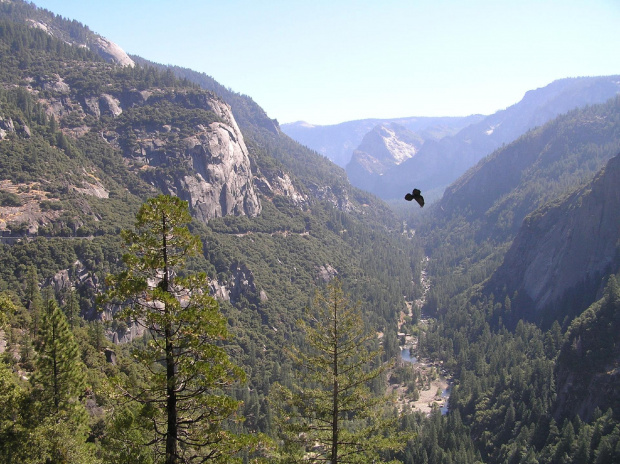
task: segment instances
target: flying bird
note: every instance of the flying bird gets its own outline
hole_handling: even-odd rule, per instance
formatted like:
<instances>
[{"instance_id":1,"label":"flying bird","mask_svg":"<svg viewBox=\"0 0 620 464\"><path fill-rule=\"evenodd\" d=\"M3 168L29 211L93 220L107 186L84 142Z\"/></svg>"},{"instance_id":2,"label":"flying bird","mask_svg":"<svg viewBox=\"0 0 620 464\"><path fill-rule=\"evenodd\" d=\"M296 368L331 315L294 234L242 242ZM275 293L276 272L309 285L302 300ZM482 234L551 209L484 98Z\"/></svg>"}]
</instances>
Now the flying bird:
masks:
<instances>
[{"instance_id":1,"label":"flying bird","mask_svg":"<svg viewBox=\"0 0 620 464\"><path fill-rule=\"evenodd\" d=\"M413 189L412 193L407 193L404 198L408 201L416 200L416 201L422 208L424 205L424 199L422 195L420 190L416 188L417 189Z\"/></svg>"}]
</instances>

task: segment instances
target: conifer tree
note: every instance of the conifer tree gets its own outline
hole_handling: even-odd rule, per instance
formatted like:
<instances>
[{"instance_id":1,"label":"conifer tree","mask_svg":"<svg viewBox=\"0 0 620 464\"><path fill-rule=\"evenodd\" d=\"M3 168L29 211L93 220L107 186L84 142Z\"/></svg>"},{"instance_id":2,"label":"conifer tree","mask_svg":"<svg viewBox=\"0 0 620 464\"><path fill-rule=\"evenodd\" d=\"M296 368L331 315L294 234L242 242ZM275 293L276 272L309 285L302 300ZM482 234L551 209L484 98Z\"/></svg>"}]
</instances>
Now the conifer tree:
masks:
<instances>
[{"instance_id":1,"label":"conifer tree","mask_svg":"<svg viewBox=\"0 0 620 464\"><path fill-rule=\"evenodd\" d=\"M85 387L84 367L81 361L78 345L74 338L64 314L55 301L51 300L47 304L42 316L38 354L36 362L36 372L33 378L33 388L39 392L38 397L44 414L58 416L75 409L77 405L81 406L78 398L84 393Z\"/></svg>"},{"instance_id":2,"label":"conifer tree","mask_svg":"<svg viewBox=\"0 0 620 464\"><path fill-rule=\"evenodd\" d=\"M31 379L32 387L32 398L34 399L32 440L35 447L39 448L41 458L45 457L50 463L80 462L87 463L96 462L92 450L92 446L86 442L88 435L88 416L81 399L86 390L85 367L81 360L78 345L70 329L65 315L54 300L48 300L46 307L43 311L34 374Z\"/></svg>"},{"instance_id":3,"label":"conifer tree","mask_svg":"<svg viewBox=\"0 0 620 464\"><path fill-rule=\"evenodd\" d=\"M0 359L0 462L7 463L23 462L22 444L25 440L28 434L24 427L20 407L25 395L24 390L9 367Z\"/></svg>"},{"instance_id":4,"label":"conifer tree","mask_svg":"<svg viewBox=\"0 0 620 464\"><path fill-rule=\"evenodd\" d=\"M234 462L231 453L244 444L244 438L225 431L223 425L238 409L239 403L221 391L244 378L242 370L230 361L226 352L219 342L227 337L226 321L221 315L217 301L209 296L207 278L204 272L182 276L186 259L201 252L202 244L198 237L191 234L187 227L191 219L186 202L176 197L161 195L144 203L138 213L134 231L123 231L122 235L129 249L123 258L127 270L108 278L109 290L106 300L125 305L118 316L127 318L147 329L151 339L134 353L151 375L146 385L125 385L125 395L150 408L155 437L151 443L158 454L164 455L166 464L185 462Z\"/></svg>"},{"instance_id":5,"label":"conifer tree","mask_svg":"<svg viewBox=\"0 0 620 464\"><path fill-rule=\"evenodd\" d=\"M369 343L376 335L366 330L361 315L359 305L350 305L338 280L333 280L324 294L318 292L305 320L298 322L305 336L306 346L292 348L290 356L298 367L296 386L290 390L278 384L272 398L278 414L285 444L284 461L302 459L306 462L354 463L381 462L381 452L400 450L406 442L406 438L395 432L394 418L389 418L387 412L390 408L385 397L376 397L371 394L370 381L382 375L388 364L376 365L382 351L369 349Z\"/></svg>"},{"instance_id":6,"label":"conifer tree","mask_svg":"<svg viewBox=\"0 0 620 464\"><path fill-rule=\"evenodd\" d=\"M25 287L25 306L28 307L31 317L32 323L31 332L35 337L39 331L39 328L41 316L41 312L43 308L43 300L39 288L38 275L35 266L29 266L27 273Z\"/></svg>"}]
</instances>

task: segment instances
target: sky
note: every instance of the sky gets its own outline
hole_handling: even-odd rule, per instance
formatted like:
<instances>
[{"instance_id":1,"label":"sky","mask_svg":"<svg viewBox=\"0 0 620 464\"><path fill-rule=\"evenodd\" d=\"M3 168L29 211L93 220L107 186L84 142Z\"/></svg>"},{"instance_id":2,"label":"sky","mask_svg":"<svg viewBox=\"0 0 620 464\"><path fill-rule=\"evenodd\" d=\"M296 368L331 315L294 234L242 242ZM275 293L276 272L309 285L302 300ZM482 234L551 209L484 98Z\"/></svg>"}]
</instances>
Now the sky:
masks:
<instances>
[{"instance_id":1,"label":"sky","mask_svg":"<svg viewBox=\"0 0 620 464\"><path fill-rule=\"evenodd\" d=\"M369 118L393 118L417 116L464 116L472 114L491 114L518 102L528 90L539 88L561 78L620 74L620 0L206 0L33 0L34 5L85 25L122 47L126 52L158 63L177 65L207 74L226 87L249 96L280 123L304 121L318 126Z\"/></svg>"}]
</instances>

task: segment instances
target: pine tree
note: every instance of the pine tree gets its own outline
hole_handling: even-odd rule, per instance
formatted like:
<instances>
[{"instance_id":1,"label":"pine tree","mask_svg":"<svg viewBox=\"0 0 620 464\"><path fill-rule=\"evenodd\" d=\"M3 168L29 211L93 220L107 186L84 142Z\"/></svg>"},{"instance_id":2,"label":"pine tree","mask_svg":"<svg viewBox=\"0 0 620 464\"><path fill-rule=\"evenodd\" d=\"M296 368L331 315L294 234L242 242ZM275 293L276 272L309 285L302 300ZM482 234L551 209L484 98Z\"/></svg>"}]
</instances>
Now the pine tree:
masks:
<instances>
[{"instance_id":1,"label":"pine tree","mask_svg":"<svg viewBox=\"0 0 620 464\"><path fill-rule=\"evenodd\" d=\"M78 345L74 338L64 314L55 301L51 300L47 304L42 316L38 354L36 362L36 371L33 377L33 387L38 393L38 398L41 403L42 412L46 415L52 415L58 418L64 414L68 414L79 405L79 397L84 393L85 387L84 367L81 361Z\"/></svg>"},{"instance_id":2,"label":"pine tree","mask_svg":"<svg viewBox=\"0 0 620 464\"><path fill-rule=\"evenodd\" d=\"M32 431L31 438L33 446L39 449L41 459L45 458L51 463L81 462L86 463L96 462L93 454L92 445L86 442L88 435L88 415L80 398L86 391L85 367L80 358L79 348L70 329L64 314L55 301L49 299L43 311L34 374L31 379L32 387L31 395L34 400Z\"/></svg>"},{"instance_id":3,"label":"pine tree","mask_svg":"<svg viewBox=\"0 0 620 464\"><path fill-rule=\"evenodd\" d=\"M284 461L303 458L305 462L329 462L333 464L356 462L381 462L381 452L401 449L406 442L406 438L395 432L395 421L386 414L388 407L385 397L373 397L370 388L371 381L384 373L388 364L372 365L378 362L382 350L368 349L369 343L376 335L366 331L358 305L350 305L339 281L335 280L328 286L326 294L318 293L305 321L300 321L299 325L305 336L306 347L292 347L290 355L297 366L297 385L291 390L277 384L272 400L279 413L279 419L285 444Z\"/></svg>"},{"instance_id":4,"label":"pine tree","mask_svg":"<svg viewBox=\"0 0 620 464\"><path fill-rule=\"evenodd\" d=\"M116 317L130 319L148 330L150 340L134 353L151 374L146 385L125 385L125 392L130 398L151 408L152 425L156 437L152 442L156 453L164 455L166 464L184 462L233 462L232 453L246 442L247 438L225 432L223 425L238 410L239 402L223 394L222 390L245 378L242 370L230 361L226 352L219 342L227 337L226 321L221 315L217 301L208 295L208 283L205 273L192 274L181 277L186 259L199 253L202 247L200 239L189 232L187 225L191 219L186 202L174 197L161 195L144 203L138 213L134 231L123 231L122 235L129 249L123 258L127 270L108 278L110 288L106 300L125 305Z\"/></svg>"},{"instance_id":5,"label":"pine tree","mask_svg":"<svg viewBox=\"0 0 620 464\"><path fill-rule=\"evenodd\" d=\"M20 443L23 443L24 439L27 434L21 424L23 423L20 409L21 403L25 394L22 388L17 381L16 377L8 366L2 361L0 361L0 462L6 463L21 462Z\"/></svg>"},{"instance_id":6,"label":"pine tree","mask_svg":"<svg viewBox=\"0 0 620 464\"><path fill-rule=\"evenodd\" d=\"M78 321L80 311L78 297L74 289L70 289L67 295L66 302L64 310L71 328L74 329Z\"/></svg>"},{"instance_id":7,"label":"pine tree","mask_svg":"<svg viewBox=\"0 0 620 464\"><path fill-rule=\"evenodd\" d=\"M37 270L34 266L29 266L27 273L25 287L25 296L26 300L25 305L28 308L31 315L32 323L31 331L34 337L39 332L39 328L41 316L41 312L43 307L43 300L40 293Z\"/></svg>"}]
</instances>

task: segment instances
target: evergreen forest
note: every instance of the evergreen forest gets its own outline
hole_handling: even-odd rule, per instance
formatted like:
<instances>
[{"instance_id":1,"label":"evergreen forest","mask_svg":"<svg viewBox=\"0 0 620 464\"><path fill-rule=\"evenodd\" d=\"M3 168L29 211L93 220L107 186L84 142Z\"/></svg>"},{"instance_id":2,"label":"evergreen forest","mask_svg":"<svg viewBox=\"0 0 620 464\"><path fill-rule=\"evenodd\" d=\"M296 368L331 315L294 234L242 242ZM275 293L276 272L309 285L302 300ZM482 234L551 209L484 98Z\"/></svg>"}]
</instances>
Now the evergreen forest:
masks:
<instances>
[{"instance_id":1,"label":"evergreen forest","mask_svg":"<svg viewBox=\"0 0 620 464\"><path fill-rule=\"evenodd\" d=\"M0 1L0 463L292 463L297 462L437 464L620 463L620 207L620 98L570 111L495 151L461 176L435 204L391 207L369 193L350 185L343 169L286 136L251 97L236 93L204 74L131 56L135 66L121 66L97 53L96 35L86 26L20 0ZM560 256L572 235L545 236L556 224L575 231L591 217L598 251L556 299L533 296L526 251L540 240ZM215 205L201 204L196 179L203 180L212 157L205 140L223 127L243 155L233 171L246 184L227 179ZM576 242L573 264L587 252ZM564 275L561 267L539 273Z\"/></svg>"}]
</instances>

